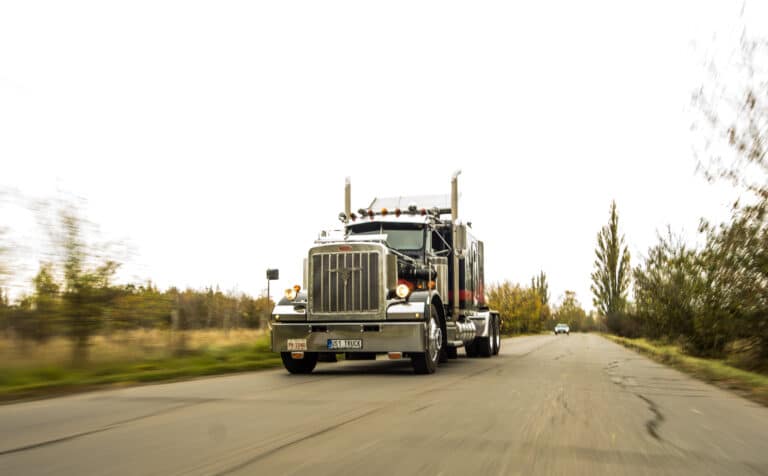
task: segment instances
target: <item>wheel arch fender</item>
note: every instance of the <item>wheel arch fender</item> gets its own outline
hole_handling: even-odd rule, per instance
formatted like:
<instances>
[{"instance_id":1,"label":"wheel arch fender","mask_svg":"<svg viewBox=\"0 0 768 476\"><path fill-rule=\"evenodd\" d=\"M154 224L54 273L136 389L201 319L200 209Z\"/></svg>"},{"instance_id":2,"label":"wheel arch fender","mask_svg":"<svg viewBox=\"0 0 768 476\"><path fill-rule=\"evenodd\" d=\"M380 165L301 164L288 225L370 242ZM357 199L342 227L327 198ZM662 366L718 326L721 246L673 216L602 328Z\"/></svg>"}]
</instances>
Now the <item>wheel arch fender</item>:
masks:
<instances>
[{"instance_id":1,"label":"wheel arch fender","mask_svg":"<svg viewBox=\"0 0 768 476\"><path fill-rule=\"evenodd\" d=\"M423 290L419 290L412 293L409 298L409 302L418 303L424 303L425 311L430 312L430 304L434 304L437 310L438 315L441 321L444 324L446 320L445 311L441 297L436 293Z\"/></svg>"}]
</instances>

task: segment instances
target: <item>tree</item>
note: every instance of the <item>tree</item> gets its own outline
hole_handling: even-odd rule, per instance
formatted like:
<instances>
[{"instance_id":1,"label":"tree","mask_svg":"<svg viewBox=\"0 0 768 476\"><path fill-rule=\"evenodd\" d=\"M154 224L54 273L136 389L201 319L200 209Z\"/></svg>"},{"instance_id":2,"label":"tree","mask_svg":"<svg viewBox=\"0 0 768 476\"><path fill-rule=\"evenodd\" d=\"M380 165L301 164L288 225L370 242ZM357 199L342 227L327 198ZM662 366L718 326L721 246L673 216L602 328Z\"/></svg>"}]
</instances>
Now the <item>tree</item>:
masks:
<instances>
[{"instance_id":1,"label":"tree","mask_svg":"<svg viewBox=\"0 0 768 476\"><path fill-rule=\"evenodd\" d=\"M567 323L572 331L584 331L589 330L587 322L587 315L577 299L575 291L566 290L562 301L560 305L555 311L554 316L558 323Z\"/></svg>"},{"instance_id":2,"label":"tree","mask_svg":"<svg viewBox=\"0 0 768 476\"><path fill-rule=\"evenodd\" d=\"M551 325L552 313L549 304L549 292L547 278L545 273L542 270L539 275L532 278L531 281L531 288L538 297L541 303L541 307L539 315L539 325L541 328L545 328Z\"/></svg>"},{"instance_id":3,"label":"tree","mask_svg":"<svg viewBox=\"0 0 768 476\"><path fill-rule=\"evenodd\" d=\"M39 271L33 280L34 290L34 294L32 297L34 308L34 331L32 337L36 340L40 342L47 340L53 333L57 318L58 318L61 305L59 293L60 286L56 281L54 275L54 271L52 263L42 263Z\"/></svg>"},{"instance_id":4,"label":"tree","mask_svg":"<svg viewBox=\"0 0 768 476\"><path fill-rule=\"evenodd\" d=\"M669 229L666 237L660 236L658 244L652 247L642 265L636 267L633 272L634 280L635 312L644 334L652 338L667 337L692 336L695 316L701 311L701 304L703 277L700 258L696 251L687 247L681 238L675 238Z\"/></svg>"},{"instance_id":5,"label":"tree","mask_svg":"<svg viewBox=\"0 0 768 476\"><path fill-rule=\"evenodd\" d=\"M591 290L594 296L593 302L599 313L606 318L609 329L615 332L619 332L621 319L626 307L626 299L630 281L630 255L625 243L624 236L619 234L618 219L615 200L611 202L609 223L601 229L597 236L597 245L595 252L594 270L591 276L592 281Z\"/></svg>"},{"instance_id":6,"label":"tree","mask_svg":"<svg viewBox=\"0 0 768 476\"><path fill-rule=\"evenodd\" d=\"M703 123L709 134L706 138L704 149L697 151L697 155L707 155L708 162L699 164L709 180L723 179L744 188L760 201L768 200L768 70L764 69L768 61L768 39L753 37L744 29L740 37L738 51L731 55L728 62L717 64L713 59L709 62L708 69L711 75L710 81L699 89L694 96L694 101L704 117Z\"/></svg>"},{"instance_id":7,"label":"tree","mask_svg":"<svg viewBox=\"0 0 768 476\"><path fill-rule=\"evenodd\" d=\"M711 61L708 66L711 76L694 97L704 119L703 123L709 133L703 153L710 159L703 167L708 180L725 179L746 192L746 196L732 205L730 222L714 226L704 222L701 230L707 234L707 244L701 254L706 290L702 304L704 308L694 321L695 346L700 353L720 354L729 340L744 339L755 341L761 359L768 359L768 281L768 68L768 39L750 35L744 27L739 39L738 51L722 62Z\"/></svg>"},{"instance_id":8,"label":"tree","mask_svg":"<svg viewBox=\"0 0 768 476\"><path fill-rule=\"evenodd\" d=\"M547 278L545 273L542 270L539 275L532 278L531 282L531 286L536 292L539 296L541 300L543 306L548 306L550 297L549 292Z\"/></svg>"},{"instance_id":9,"label":"tree","mask_svg":"<svg viewBox=\"0 0 768 476\"><path fill-rule=\"evenodd\" d=\"M110 289L111 280L118 267L116 262L109 260L89 269L87 259L89 254L81 233L81 221L72 209L66 208L60 211L60 234L58 241L62 254L64 275L63 296L65 321L73 346L72 360L75 365L81 365L87 362L90 339L103 323L104 311L115 297L114 289Z\"/></svg>"},{"instance_id":10,"label":"tree","mask_svg":"<svg viewBox=\"0 0 768 476\"><path fill-rule=\"evenodd\" d=\"M489 307L499 311L502 319L502 333L506 334L536 332L541 331L541 323L540 318L542 311L542 305L539 295L531 288L524 288L519 285L506 281L501 284L490 285L488 293L488 299Z\"/></svg>"}]
</instances>

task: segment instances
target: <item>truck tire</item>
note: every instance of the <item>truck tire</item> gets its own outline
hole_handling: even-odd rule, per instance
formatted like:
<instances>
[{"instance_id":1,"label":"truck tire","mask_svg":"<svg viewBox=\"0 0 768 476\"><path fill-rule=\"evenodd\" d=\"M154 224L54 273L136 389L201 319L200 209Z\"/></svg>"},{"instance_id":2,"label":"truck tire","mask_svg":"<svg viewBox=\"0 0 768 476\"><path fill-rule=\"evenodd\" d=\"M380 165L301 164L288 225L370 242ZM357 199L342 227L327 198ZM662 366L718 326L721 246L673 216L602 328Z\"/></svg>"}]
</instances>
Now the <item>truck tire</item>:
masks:
<instances>
[{"instance_id":1,"label":"truck tire","mask_svg":"<svg viewBox=\"0 0 768 476\"><path fill-rule=\"evenodd\" d=\"M464 347L466 355L468 358L472 358L477 357L477 351L474 339L472 341L465 343Z\"/></svg>"},{"instance_id":2,"label":"truck tire","mask_svg":"<svg viewBox=\"0 0 768 476\"><path fill-rule=\"evenodd\" d=\"M443 344L439 356L439 363L446 363L449 358L448 350L449 346L448 346L446 341L447 337L447 331L443 324L444 323L443 319L438 319L440 324L443 338ZM430 305L430 311L433 315L438 316L437 307L433 304Z\"/></svg>"},{"instance_id":3,"label":"truck tire","mask_svg":"<svg viewBox=\"0 0 768 476\"><path fill-rule=\"evenodd\" d=\"M499 354L501 344L500 327L500 320L499 316L495 316L494 320L494 324L493 328L494 332L492 339L493 354L494 356Z\"/></svg>"},{"instance_id":4,"label":"truck tire","mask_svg":"<svg viewBox=\"0 0 768 476\"><path fill-rule=\"evenodd\" d=\"M492 341L494 333L494 325L493 323L494 319L490 317L490 321L488 324L488 337L479 337L475 338L475 345L479 356L485 358L490 358L493 354Z\"/></svg>"},{"instance_id":5,"label":"truck tire","mask_svg":"<svg viewBox=\"0 0 768 476\"><path fill-rule=\"evenodd\" d=\"M491 357L492 353L491 342L491 337L479 337L475 339L475 346L476 344L478 354L480 357L487 358Z\"/></svg>"},{"instance_id":6,"label":"truck tire","mask_svg":"<svg viewBox=\"0 0 768 476\"><path fill-rule=\"evenodd\" d=\"M438 365L440 359L440 355L443 350L444 343L443 338L442 329L436 312L432 312L430 315L427 328L427 337L426 341L427 347L426 352L410 354L415 374L430 374L434 373Z\"/></svg>"},{"instance_id":7,"label":"truck tire","mask_svg":"<svg viewBox=\"0 0 768 476\"><path fill-rule=\"evenodd\" d=\"M284 367L292 374L310 374L314 369L318 360L318 354L305 352L303 359L293 359L290 352L281 352L281 357Z\"/></svg>"}]
</instances>

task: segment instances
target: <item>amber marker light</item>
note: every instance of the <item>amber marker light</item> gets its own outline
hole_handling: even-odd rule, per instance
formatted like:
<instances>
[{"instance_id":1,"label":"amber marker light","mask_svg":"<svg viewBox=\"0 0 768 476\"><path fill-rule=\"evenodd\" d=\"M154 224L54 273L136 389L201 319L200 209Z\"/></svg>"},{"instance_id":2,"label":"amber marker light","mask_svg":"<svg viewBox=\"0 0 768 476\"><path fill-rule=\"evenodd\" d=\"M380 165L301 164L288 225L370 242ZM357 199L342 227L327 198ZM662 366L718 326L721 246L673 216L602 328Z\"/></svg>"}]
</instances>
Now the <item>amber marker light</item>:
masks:
<instances>
[{"instance_id":1,"label":"amber marker light","mask_svg":"<svg viewBox=\"0 0 768 476\"><path fill-rule=\"evenodd\" d=\"M388 215L388 213L389 213L387 208L382 208L381 211L381 215L384 216Z\"/></svg>"},{"instance_id":2,"label":"amber marker light","mask_svg":"<svg viewBox=\"0 0 768 476\"><path fill-rule=\"evenodd\" d=\"M400 208L396 208L394 212L395 216L398 217L400 216L402 212L401 212Z\"/></svg>"}]
</instances>

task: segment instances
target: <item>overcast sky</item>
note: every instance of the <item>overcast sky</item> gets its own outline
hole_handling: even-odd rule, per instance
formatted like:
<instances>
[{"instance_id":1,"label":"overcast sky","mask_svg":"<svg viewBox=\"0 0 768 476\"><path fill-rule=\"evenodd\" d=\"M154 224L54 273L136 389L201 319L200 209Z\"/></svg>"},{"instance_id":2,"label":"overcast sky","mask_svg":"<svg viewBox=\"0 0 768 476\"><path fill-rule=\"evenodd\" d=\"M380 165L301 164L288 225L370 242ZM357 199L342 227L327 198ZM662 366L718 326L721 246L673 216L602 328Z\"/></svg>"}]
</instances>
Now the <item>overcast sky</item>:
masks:
<instances>
[{"instance_id":1,"label":"overcast sky","mask_svg":"<svg viewBox=\"0 0 768 476\"><path fill-rule=\"evenodd\" d=\"M730 187L709 185L696 171L693 147L702 138L690 128L696 117L690 95L707 79L703 62L715 52L726 57L735 50L742 23L765 29L768 2L750 1L741 19L739 2L666 1L388 2L197 1L45 2L4 0L0 5L0 186L6 190L0 212L16 250L14 289L34 275L42 246L30 200L79 196L83 215L101 229L97 239L124 242L130 251L120 276L122 282L151 279L161 286L212 286L258 294L265 288L265 268L279 267L282 279L273 286L273 296L301 279L303 257L320 230L338 226L337 215L343 208L343 178L351 176L354 209L368 205L375 196L449 193L451 172L460 168L461 213L486 245L486 281L528 282L541 269L547 273L555 302L570 288L586 307L591 307L590 280L597 231L607 221L610 201L615 198L634 265L668 223L693 243L699 218L722 219L735 195Z\"/></svg>"}]
</instances>

